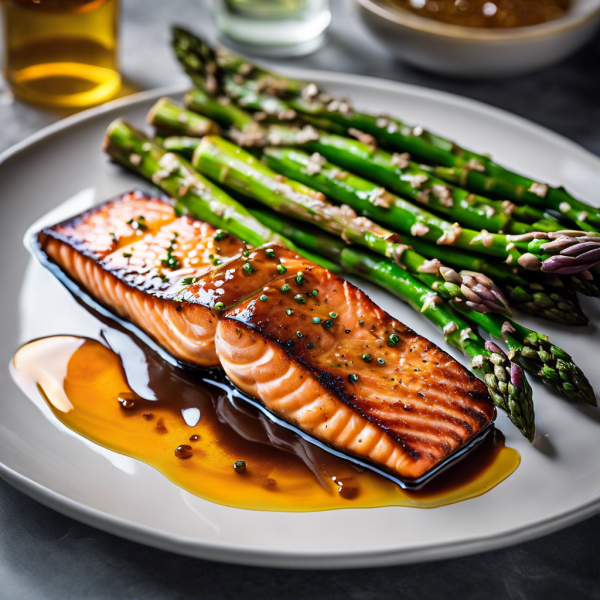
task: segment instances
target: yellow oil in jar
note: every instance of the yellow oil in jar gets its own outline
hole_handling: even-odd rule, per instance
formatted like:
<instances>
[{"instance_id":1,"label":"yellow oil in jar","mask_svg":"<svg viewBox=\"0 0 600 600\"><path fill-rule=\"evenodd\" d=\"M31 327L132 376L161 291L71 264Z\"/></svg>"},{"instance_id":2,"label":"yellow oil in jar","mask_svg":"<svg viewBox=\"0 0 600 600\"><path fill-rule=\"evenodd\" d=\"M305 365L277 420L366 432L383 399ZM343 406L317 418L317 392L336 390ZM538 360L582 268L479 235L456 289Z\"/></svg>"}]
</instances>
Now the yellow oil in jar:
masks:
<instances>
[{"instance_id":1,"label":"yellow oil in jar","mask_svg":"<svg viewBox=\"0 0 600 600\"><path fill-rule=\"evenodd\" d=\"M44 106L66 108L82 108L103 102L111 98L120 89L121 81L117 61L118 0L1 0L4 28L4 75L14 94L22 100Z\"/></svg>"}]
</instances>

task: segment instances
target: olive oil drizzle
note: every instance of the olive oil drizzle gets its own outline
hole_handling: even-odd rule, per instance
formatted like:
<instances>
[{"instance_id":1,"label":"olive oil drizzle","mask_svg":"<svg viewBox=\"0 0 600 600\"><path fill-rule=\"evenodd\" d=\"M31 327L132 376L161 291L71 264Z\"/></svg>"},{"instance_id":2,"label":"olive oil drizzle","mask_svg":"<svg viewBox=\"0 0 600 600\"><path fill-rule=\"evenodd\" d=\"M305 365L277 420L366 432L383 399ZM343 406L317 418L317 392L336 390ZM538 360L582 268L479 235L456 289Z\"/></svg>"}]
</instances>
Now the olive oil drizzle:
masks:
<instances>
[{"instance_id":1,"label":"olive oil drizzle","mask_svg":"<svg viewBox=\"0 0 600 600\"><path fill-rule=\"evenodd\" d=\"M504 446L502 434L495 429L474 451L417 491L403 490L393 482L338 457L271 421L259 411L220 386L212 385L200 374L170 365L145 348L145 365L124 355L132 350L132 341L124 334L109 330L108 341L115 348L120 335L127 339L118 354L98 341L74 336L57 336L33 341L23 346L14 356L12 373L17 383L28 393L40 393L55 417L70 429L104 447L150 464L177 485L207 500L237 508L278 511L302 511L389 506L433 508L479 496L496 486L517 468L520 460L518 452Z\"/></svg>"}]
</instances>

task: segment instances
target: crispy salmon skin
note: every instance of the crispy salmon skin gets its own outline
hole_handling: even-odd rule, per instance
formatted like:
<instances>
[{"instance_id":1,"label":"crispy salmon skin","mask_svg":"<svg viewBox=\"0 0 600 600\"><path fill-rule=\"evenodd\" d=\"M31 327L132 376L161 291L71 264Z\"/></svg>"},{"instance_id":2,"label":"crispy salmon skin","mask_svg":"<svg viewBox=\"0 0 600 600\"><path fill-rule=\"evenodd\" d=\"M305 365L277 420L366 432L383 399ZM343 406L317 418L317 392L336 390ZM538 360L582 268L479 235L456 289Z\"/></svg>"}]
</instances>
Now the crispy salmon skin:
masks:
<instances>
[{"instance_id":1,"label":"crispy salmon skin","mask_svg":"<svg viewBox=\"0 0 600 600\"><path fill-rule=\"evenodd\" d=\"M181 362L200 367L221 366L236 386L253 396L274 413L325 444L377 466L404 480L417 480L465 446L491 423L495 410L483 383L439 348L384 312L356 287L288 249L273 245L252 249L233 236L187 216L177 216L170 203L135 192L106 203L65 222L43 230L38 237L43 251L77 284L119 316L129 319Z\"/></svg>"}]
</instances>

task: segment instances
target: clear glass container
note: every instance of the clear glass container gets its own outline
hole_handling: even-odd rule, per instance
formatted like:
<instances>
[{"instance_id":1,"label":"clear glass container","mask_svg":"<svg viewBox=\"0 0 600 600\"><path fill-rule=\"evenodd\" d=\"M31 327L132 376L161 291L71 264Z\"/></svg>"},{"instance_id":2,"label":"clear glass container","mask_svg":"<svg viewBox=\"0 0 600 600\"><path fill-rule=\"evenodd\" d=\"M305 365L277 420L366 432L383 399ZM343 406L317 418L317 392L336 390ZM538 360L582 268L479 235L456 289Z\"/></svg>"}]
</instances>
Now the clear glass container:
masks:
<instances>
[{"instance_id":1,"label":"clear glass container","mask_svg":"<svg viewBox=\"0 0 600 600\"><path fill-rule=\"evenodd\" d=\"M25 101L44 106L66 108L82 108L100 103L109 99L120 89L121 81L117 61L117 36L119 0L0 0L2 8L4 29L4 75L14 95Z\"/></svg>"},{"instance_id":2,"label":"clear glass container","mask_svg":"<svg viewBox=\"0 0 600 600\"><path fill-rule=\"evenodd\" d=\"M247 54L272 57L284 57L304 55L314 51L324 42L326 32L331 20L331 14L329 8L329 0L213 0L213 12L216 24L226 44Z\"/></svg>"}]
</instances>

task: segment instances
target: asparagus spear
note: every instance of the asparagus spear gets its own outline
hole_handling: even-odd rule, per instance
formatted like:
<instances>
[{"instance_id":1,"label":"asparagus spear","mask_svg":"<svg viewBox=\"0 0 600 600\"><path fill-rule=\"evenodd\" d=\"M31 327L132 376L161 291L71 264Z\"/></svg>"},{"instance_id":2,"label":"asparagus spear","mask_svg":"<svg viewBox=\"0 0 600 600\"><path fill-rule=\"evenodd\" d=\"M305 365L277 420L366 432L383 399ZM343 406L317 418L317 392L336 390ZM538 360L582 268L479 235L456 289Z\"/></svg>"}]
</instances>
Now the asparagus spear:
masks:
<instances>
[{"instance_id":1,"label":"asparagus spear","mask_svg":"<svg viewBox=\"0 0 600 600\"><path fill-rule=\"evenodd\" d=\"M524 311L547 319L572 325L587 325L588 321L580 307L575 294L571 292L557 276L548 276L547 281L541 277L532 281L500 264L496 264L484 258L453 248L445 248L444 253L445 262L454 269L474 271L483 273L500 285L512 304ZM194 150L201 143L201 138L193 138L172 136L165 139L162 143L164 148L190 158ZM419 253L429 259L435 259L439 254L439 247L412 236L403 236L403 240Z\"/></svg>"},{"instance_id":2,"label":"asparagus spear","mask_svg":"<svg viewBox=\"0 0 600 600\"><path fill-rule=\"evenodd\" d=\"M185 136L168 136L162 139L156 138L156 141L161 144L164 149L170 152L173 152L182 156L188 159L192 157L194 151L201 141L202 138Z\"/></svg>"},{"instance_id":3,"label":"asparagus spear","mask_svg":"<svg viewBox=\"0 0 600 600\"><path fill-rule=\"evenodd\" d=\"M330 196L353 207L366 217L390 224L392 228L402 233L420 237L424 240L506 258L509 264L514 262L527 269L560 274L572 274L589 269L600 261L600 237L581 236L581 232L565 231L545 233L539 232L508 236L459 228L419 208L396 196L386 192L375 184L350 173L344 173L340 179L340 169L323 160L318 160L318 168L310 168L311 156L299 150L269 147L263 153L269 165L285 175L307 184ZM383 196L384 205L377 201Z\"/></svg>"},{"instance_id":4,"label":"asparagus spear","mask_svg":"<svg viewBox=\"0 0 600 600\"><path fill-rule=\"evenodd\" d=\"M273 144L277 142L292 145L297 144L299 140L334 163L373 180L405 198L427 205L432 210L443 214L465 226L485 229L489 231L519 234L531 231L559 231L561 227L558 221L531 207L518 207L509 201L497 201L475 195L446 183L432 175L432 168L409 161L406 156L388 153L373 146L341 136L318 132L307 140L302 130L278 126L265 128L262 141L259 134L260 126L246 113L243 127L252 126L253 136L232 135L240 145L256 145L262 142ZM221 102L217 102L217 110L210 105L216 102L201 91L194 90L187 95L187 104L197 112L210 115L239 131L240 109L233 107L231 115ZM179 125L178 133L184 136L204 135L196 133L193 124L187 129L180 124L188 119L184 108L178 116L171 105L165 105L162 99L151 109L147 121L156 126L158 131L164 130L163 121L174 121ZM195 142L191 137L169 139L166 146L188 155Z\"/></svg>"},{"instance_id":5,"label":"asparagus spear","mask_svg":"<svg viewBox=\"0 0 600 600\"><path fill-rule=\"evenodd\" d=\"M373 255L359 248L347 245L339 239L309 226L301 228L277 214L260 209L251 211L260 220L271 229L293 240L300 246L340 263L345 272L358 275L400 298L422 314L442 331L446 340L472 359L471 368L482 377L496 406L504 411L528 440L532 442L535 431L533 404L530 387L520 366L513 362L494 344L485 341L455 312L444 302L432 302L433 291L389 259Z\"/></svg>"},{"instance_id":6,"label":"asparagus spear","mask_svg":"<svg viewBox=\"0 0 600 600\"><path fill-rule=\"evenodd\" d=\"M164 97L159 99L147 115L147 121L153 124L159 133L175 134L200 137L209 134L220 134L218 125L210 119L197 113L186 109L169 98Z\"/></svg>"},{"instance_id":7,"label":"asparagus spear","mask_svg":"<svg viewBox=\"0 0 600 600\"><path fill-rule=\"evenodd\" d=\"M188 103L197 110L206 114L211 114L230 127L245 120L250 126L245 134L238 134L237 139L245 144L262 146L266 143L299 143L312 145L321 151L322 142L317 131L308 127L299 131L285 130L280 127L260 129L250 116L231 104L216 102L213 98L198 90L192 90L188 95ZM162 141L163 148L189 158L201 141L200 137L170 136ZM546 231L555 231L558 222L549 220L529 207L518 207L519 216L531 220L540 219L531 226ZM600 291L594 281L575 275L569 277L569 284L577 291L589 296L599 296ZM149 122L160 127L162 106L159 104L151 110ZM406 184L409 189L417 196L432 188L435 183L430 181L426 189L418 189ZM352 155L361 153L360 143L340 138L344 142L348 142L354 150ZM554 308L552 303L561 302L560 298L549 302L547 297L542 308L545 310ZM520 282L517 294L522 294L523 287ZM578 317L579 324L585 324L586 320ZM446 247L445 251L452 253L454 249ZM559 290L554 290L551 294L559 294ZM573 297L567 301L573 304ZM177 115L169 114L172 119ZM183 131L190 134L194 131ZM486 273L493 278L494 274ZM522 301L515 297L514 301ZM552 318L546 311L547 317ZM539 288L539 281L535 284ZM383 156L380 150L378 155ZM534 293L540 293L539 289Z\"/></svg>"},{"instance_id":8,"label":"asparagus spear","mask_svg":"<svg viewBox=\"0 0 600 600\"><path fill-rule=\"evenodd\" d=\"M106 132L103 149L115 160L151 181L179 202L181 206L198 218L235 235L252 246L258 246L272 241L292 249L298 251L294 244L268 228L255 218L240 204L211 182L195 171L186 160L166 151L141 132L133 128L121 118L110 124ZM335 272L339 269L334 263L304 252L308 258Z\"/></svg>"},{"instance_id":9,"label":"asparagus spear","mask_svg":"<svg viewBox=\"0 0 600 600\"><path fill-rule=\"evenodd\" d=\"M558 276L528 273L527 276L508 268L504 264L454 248L445 247L443 255L445 263L457 270L469 270L483 273L496 282L508 297L510 304L524 311L549 320L575 326L589 325L589 321L581 309L576 295ZM440 255L440 247L413 236L403 236L403 240L416 251L429 259Z\"/></svg>"},{"instance_id":10,"label":"asparagus spear","mask_svg":"<svg viewBox=\"0 0 600 600\"><path fill-rule=\"evenodd\" d=\"M584 402L593 406L597 406L595 395L592 387L580 368L575 364L571 356L563 350L550 342L547 335L538 333L519 324L509 318L505 318L490 314L482 315L465 307L464 303L454 302L454 306L471 321L481 327L496 339L504 339L510 351L509 356L511 360L515 360L525 369L535 377L541 379L544 383L566 395L573 400Z\"/></svg>"},{"instance_id":11,"label":"asparagus spear","mask_svg":"<svg viewBox=\"0 0 600 600\"><path fill-rule=\"evenodd\" d=\"M452 224L395 197L395 208L402 208L405 216L402 224L398 224L399 230L405 233L409 231L420 221L424 227L419 228L426 240L448 245L453 244L463 249L505 258L509 264L516 260L520 266L533 271L540 270L553 273L572 274L585 271L600 262L600 238L594 241L590 240L591 233L587 236L578 236L577 232L570 231L546 232L529 232L525 234L508 236L479 231L464 229ZM562 250L552 246L552 241L570 236L574 242L570 247ZM585 279L577 280L582 292L595 295L594 286L587 285ZM312 127L308 131L303 130L302 134L306 141L318 135ZM226 109L221 116L226 123L233 118ZM259 141L254 145L262 145L266 141L263 133L261 141L261 135L256 136ZM553 254L557 254L556 260L545 263ZM548 245L553 250L545 251L544 245ZM203 107L197 103L196 109L202 111ZM594 243L596 248L590 248Z\"/></svg>"},{"instance_id":12,"label":"asparagus spear","mask_svg":"<svg viewBox=\"0 0 600 600\"><path fill-rule=\"evenodd\" d=\"M379 254L388 257L409 270L443 297L462 297L473 309L508 313L508 306L502 294L489 278L474 281L470 279L463 282L461 276L444 266L437 260L429 261L406 247L399 236L363 217L357 217L355 212L348 206L339 207L328 203L323 195L304 185L292 180L285 180L244 150L217 136L205 136L192 157L193 166L208 177L256 200L283 214L291 214L302 220L314 223L319 227L342 238L346 242L364 246Z\"/></svg>"},{"instance_id":13,"label":"asparagus spear","mask_svg":"<svg viewBox=\"0 0 600 600\"><path fill-rule=\"evenodd\" d=\"M600 226L600 210L576 199L563 188L554 188L512 172L496 164L487 156L470 151L425 130L385 116L376 116L354 111L347 102L339 101L321 93L316 85L276 75L230 53L215 54L200 38L180 28L174 31L173 45L178 58L187 73L200 85L205 81L206 65L213 74L218 74L218 78L213 76L215 88L222 86L224 77L230 82L239 85L244 82L233 77L242 78L251 84L251 90L257 92L264 91L287 97L286 107L302 114L325 119L346 129L356 129L367 133L401 151L409 152L419 160L451 169L445 172L442 167L436 172L437 176L452 183L460 182L462 187L467 187L476 192L558 211L583 229L596 232Z\"/></svg>"},{"instance_id":14,"label":"asparagus spear","mask_svg":"<svg viewBox=\"0 0 600 600\"><path fill-rule=\"evenodd\" d=\"M317 140L308 142L307 147L323 156L333 163L369 179L406 198L428 206L430 210L443 214L469 228L514 234L519 234L543 229L547 231L556 231L563 229L558 222L550 220L540 211L534 212L528 207L519 207L511 202L494 200L473 194L463 189L448 184L434 175L431 168L411 162L406 154L392 154L368 144L342 136L320 132Z\"/></svg>"}]
</instances>

